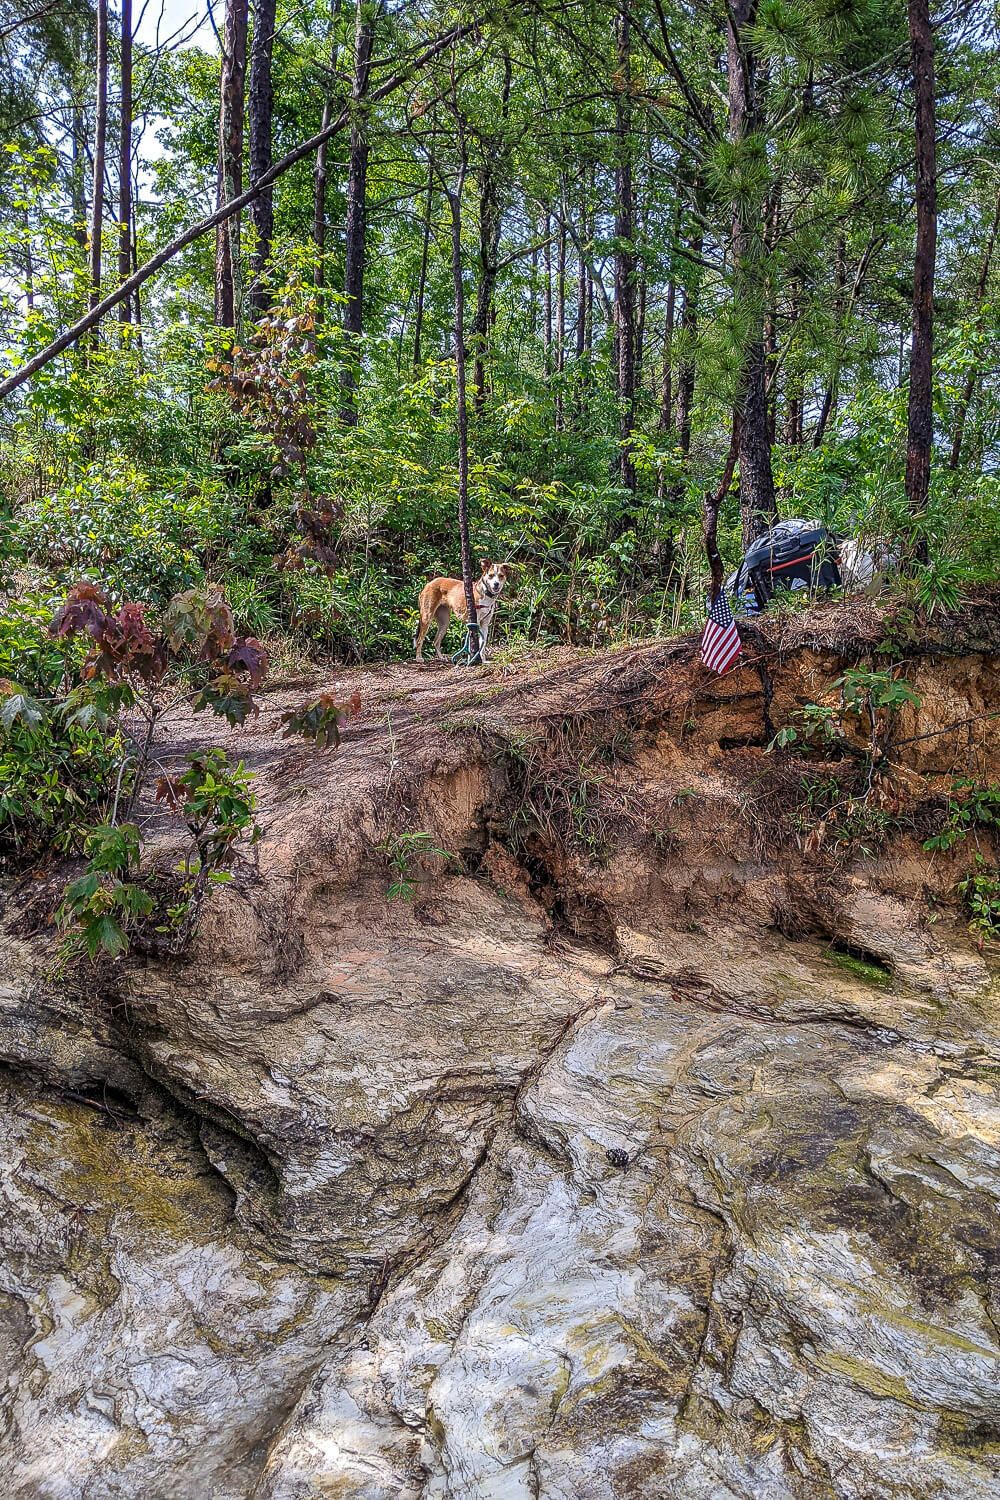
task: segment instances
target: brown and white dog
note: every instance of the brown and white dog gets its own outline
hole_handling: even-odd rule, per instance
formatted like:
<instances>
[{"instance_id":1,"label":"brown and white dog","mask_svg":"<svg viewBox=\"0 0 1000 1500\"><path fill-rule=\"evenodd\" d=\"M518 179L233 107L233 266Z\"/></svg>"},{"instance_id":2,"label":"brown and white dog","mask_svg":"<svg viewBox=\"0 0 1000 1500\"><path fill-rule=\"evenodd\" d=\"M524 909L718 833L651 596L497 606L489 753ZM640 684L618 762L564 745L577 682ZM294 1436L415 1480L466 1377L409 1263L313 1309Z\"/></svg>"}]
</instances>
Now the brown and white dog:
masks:
<instances>
[{"instance_id":1,"label":"brown and white dog","mask_svg":"<svg viewBox=\"0 0 1000 1500\"><path fill-rule=\"evenodd\" d=\"M424 640L433 622L437 628L434 644L437 659L446 660L440 647L454 614L464 622L467 618L467 608L463 581L441 576L427 583L419 595L419 623L415 639L416 659L421 662ZM481 559L481 576L474 586L473 591L480 634L482 660L486 660L486 646L497 601L511 571L507 564Z\"/></svg>"}]
</instances>

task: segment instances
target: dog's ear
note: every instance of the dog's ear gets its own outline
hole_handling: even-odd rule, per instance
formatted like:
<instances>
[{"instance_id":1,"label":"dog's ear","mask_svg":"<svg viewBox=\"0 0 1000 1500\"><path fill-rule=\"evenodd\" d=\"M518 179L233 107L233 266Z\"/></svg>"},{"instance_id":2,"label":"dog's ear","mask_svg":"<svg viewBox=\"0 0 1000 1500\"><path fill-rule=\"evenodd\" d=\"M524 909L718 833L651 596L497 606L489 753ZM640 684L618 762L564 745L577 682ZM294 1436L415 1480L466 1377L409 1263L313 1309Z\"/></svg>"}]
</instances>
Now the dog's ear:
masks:
<instances>
[{"instance_id":1,"label":"dog's ear","mask_svg":"<svg viewBox=\"0 0 1000 1500\"><path fill-rule=\"evenodd\" d=\"M489 559L480 559L481 572L485 574L490 567L490 563Z\"/></svg>"},{"instance_id":2,"label":"dog's ear","mask_svg":"<svg viewBox=\"0 0 1000 1500\"><path fill-rule=\"evenodd\" d=\"M499 571L506 580L510 575L512 570L511 565L505 563L500 565Z\"/></svg>"}]
</instances>

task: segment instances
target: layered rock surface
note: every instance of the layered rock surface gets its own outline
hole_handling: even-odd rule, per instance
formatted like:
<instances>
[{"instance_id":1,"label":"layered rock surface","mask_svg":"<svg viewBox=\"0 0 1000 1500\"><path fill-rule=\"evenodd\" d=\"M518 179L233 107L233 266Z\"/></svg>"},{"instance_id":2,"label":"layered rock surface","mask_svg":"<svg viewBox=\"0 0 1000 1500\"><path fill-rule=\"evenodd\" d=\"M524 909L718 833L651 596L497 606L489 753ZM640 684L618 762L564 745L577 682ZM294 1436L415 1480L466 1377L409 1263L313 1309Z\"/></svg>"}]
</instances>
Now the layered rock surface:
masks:
<instances>
[{"instance_id":1,"label":"layered rock surface","mask_svg":"<svg viewBox=\"0 0 1000 1500\"><path fill-rule=\"evenodd\" d=\"M212 903L190 956L133 963L126 974L55 983L37 895L12 893L0 990L3 1072L0 1351L5 1372L0 1492L49 1500L321 1500L521 1500L727 1500L999 1497L1000 985L947 903L956 869L899 837L875 857L838 861L767 833L760 682L750 669L711 686L675 647L561 661L513 680L401 669L356 675L366 712L337 758L290 752L279 740L280 692L238 747L257 772L266 835L258 864ZM920 665L923 732L1000 707L994 660L980 654ZM773 720L835 676L838 661L799 644L769 670ZM998 747L992 720L957 742L919 741L900 758L914 774L988 766ZM457 858L406 858L406 831L425 831ZM593 790L573 840L559 836L583 773ZM415 886L412 901L386 900L393 862Z\"/></svg>"}]
</instances>

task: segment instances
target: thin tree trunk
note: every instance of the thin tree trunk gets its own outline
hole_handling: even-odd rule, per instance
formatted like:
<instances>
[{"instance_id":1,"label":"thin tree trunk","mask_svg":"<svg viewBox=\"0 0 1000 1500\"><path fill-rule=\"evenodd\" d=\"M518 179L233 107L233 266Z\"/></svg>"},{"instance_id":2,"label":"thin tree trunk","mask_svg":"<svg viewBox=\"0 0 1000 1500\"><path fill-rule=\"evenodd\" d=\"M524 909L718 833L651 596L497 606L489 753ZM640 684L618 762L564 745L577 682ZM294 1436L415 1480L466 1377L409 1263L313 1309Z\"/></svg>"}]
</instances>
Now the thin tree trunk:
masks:
<instances>
[{"instance_id":1,"label":"thin tree trunk","mask_svg":"<svg viewBox=\"0 0 1000 1500\"><path fill-rule=\"evenodd\" d=\"M723 502L731 485L737 458L740 448L740 434L741 418L739 412L734 412L730 444L719 485L714 493L706 493L704 503L703 534L711 578L710 604L722 590L724 578L724 569L717 538L719 516Z\"/></svg>"},{"instance_id":2,"label":"thin tree trunk","mask_svg":"<svg viewBox=\"0 0 1000 1500\"><path fill-rule=\"evenodd\" d=\"M429 255L432 222L435 168L433 159L434 143L432 136L431 147L431 158L428 168L428 178L425 210L422 229L421 257L417 293L414 329L413 356L413 365L415 369L420 366L422 349L421 349Z\"/></svg>"},{"instance_id":3,"label":"thin tree trunk","mask_svg":"<svg viewBox=\"0 0 1000 1500\"><path fill-rule=\"evenodd\" d=\"M132 269L132 34L132 0L121 0L121 90L119 152L118 274L120 283L127 281ZM119 305L119 321L123 324L132 323L132 310L131 299L126 298Z\"/></svg>"},{"instance_id":4,"label":"thin tree trunk","mask_svg":"<svg viewBox=\"0 0 1000 1500\"><path fill-rule=\"evenodd\" d=\"M836 341L833 369L824 393L819 416L812 440L814 449L820 447L830 420L836 413L842 347L845 334L843 297L846 279L846 244L842 231L837 237L835 252L833 306L836 329Z\"/></svg>"},{"instance_id":5,"label":"thin tree trunk","mask_svg":"<svg viewBox=\"0 0 1000 1500\"><path fill-rule=\"evenodd\" d=\"M739 201L734 212L730 244L735 294L751 313L751 326L744 350L737 397L740 486L744 541L746 545L772 524L777 514L768 430L768 408L762 289L754 277L752 246L753 235L761 233L763 226L754 220L764 212ZM727 10L727 57L729 100L729 140L737 146L759 127L755 60L746 32L756 21L757 0L736 0Z\"/></svg>"},{"instance_id":6,"label":"thin tree trunk","mask_svg":"<svg viewBox=\"0 0 1000 1500\"><path fill-rule=\"evenodd\" d=\"M316 151L313 179L313 237L316 248L314 282L317 292L321 293L325 284L326 204L328 180L327 158L328 140L323 137ZM339 45L337 30L342 0L333 0L329 23L329 66L331 78L335 78L339 55ZM321 135L328 129L334 113L333 83L324 102L321 127ZM322 295L317 297L316 319L321 322L324 311Z\"/></svg>"},{"instance_id":7,"label":"thin tree trunk","mask_svg":"<svg viewBox=\"0 0 1000 1500\"><path fill-rule=\"evenodd\" d=\"M497 263L502 221L494 174L488 162L479 174L479 243L476 305L471 324L473 355L473 397L475 410L480 413L485 405L486 393L486 360L494 292L498 273Z\"/></svg>"},{"instance_id":8,"label":"thin tree trunk","mask_svg":"<svg viewBox=\"0 0 1000 1500\"><path fill-rule=\"evenodd\" d=\"M543 294L544 306L543 341L545 375L550 376L552 367L553 318L552 258L551 253L551 215L547 212L545 218L545 242L543 248L544 282Z\"/></svg>"},{"instance_id":9,"label":"thin tree trunk","mask_svg":"<svg viewBox=\"0 0 1000 1500\"><path fill-rule=\"evenodd\" d=\"M367 229L367 181L370 147L366 115L372 53L375 31L375 18L365 10L365 0L356 0L355 56L346 212L345 264L344 279L345 308L343 325L351 344L351 362L343 366L341 372L342 402L340 416L344 424L357 425L356 399L361 336L363 328L363 303Z\"/></svg>"},{"instance_id":10,"label":"thin tree trunk","mask_svg":"<svg viewBox=\"0 0 1000 1500\"><path fill-rule=\"evenodd\" d=\"M469 469L468 416L464 314L464 291L461 237L461 206L466 168L463 160L455 187L447 189L452 221L452 263L454 298L454 353L456 372L456 417L458 448L458 510L462 571L468 622L471 627L472 661L480 659L478 649L478 626L474 587L474 577L469 522Z\"/></svg>"},{"instance_id":11,"label":"thin tree trunk","mask_svg":"<svg viewBox=\"0 0 1000 1500\"><path fill-rule=\"evenodd\" d=\"M586 335L588 284L586 260L581 248L578 252L577 270L575 352L577 360L581 360L587 348ZM582 245L587 236L587 205L584 179L580 217L580 240Z\"/></svg>"},{"instance_id":12,"label":"thin tree trunk","mask_svg":"<svg viewBox=\"0 0 1000 1500\"><path fill-rule=\"evenodd\" d=\"M933 440L932 360L933 356L933 297L937 234L934 41L927 0L909 0L908 12L915 99L916 209L917 221L914 272L905 487L910 512L915 518L924 512L928 501ZM920 540L915 551L916 561L927 561L926 540Z\"/></svg>"},{"instance_id":13,"label":"thin tree trunk","mask_svg":"<svg viewBox=\"0 0 1000 1500\"><path fill-rule=\"evenodd\" d=\"M74 237L83 253L88 253L88 218L85 175L86 147L84 112L78 102L74 101L71 112L71 150L70 183Z\"/></svg>"},{"instance_id":14,"label":"thin tree trunk","mask_svg":"<svg viewBox=\"0 0 1000 1500\"><path fill-rule=\"evenodd\" d=\"M313 238L316 251L313 281L317 292L322 292L325 282L326 212L326 201L328 177L327 166L328 141L324 139L317 149L313 177ZM333 112L333 98L328 98L324 103L321 121L321 133L328 128ZM317 298L316 318L321 320L323 315L323 300L321 296Z\"/></svg>"},{"instance_id":15,"label":"thin tree trunk","mask_svg":"<svg viewBox=\"0 0 1000 1500\"><path fill-rule=\"evenodd\" d=\"M226 0L226 11L221 75L217 177L217 206L221 209L242 195L245 79L248 15L247 0ZM220 327L236 328L239 299L240 233L239 215L235 214L218 224L216 238L215 300L215 321Z\"/></svg>"},{"instance_id":16,"label":"thin tree trunk","mask_svg":"<svg viewBox=\"0 0 1000 1500\"><path fill-rule=\"evenodd\" d=\"M975 304L976 314L974 326L978 334L982 331L984 319L984 306L998 231L1000 227L1000 195L998 195L993 219L984 252L977 282ZM948 467L954 471L960 466L965 427L968 411L980 372L976 366L969 367L956 410L952 448Z\"/></svg>"},{"instance_id":17,"label":"thin tree trunk","mask_svg":"<svg viewBox=\"0 0 1000 1500\"><path fill-rule=\"evenodd\" d=\"M557 241L556 276L555 353L555 370L557 376L561 376L565 367L566 306L566 259L567 235L564 220L561 216ZM562 431L564 426L564 402L561 388L557 388L555 407L555 425L557 431Z\"/></svg>"},{"instance_id":18,"label":"thin tree trunk","mask_svg":"<svg viewBox=\"0 0 1000 1500\"><path fill-rule=\"evenodd\" d=\"M271 168L273 157L273 103L272 58L275 23L276 0L255 0L254 23L248 84L249 162L251 181L256 182ZM256 234L251 267L250 306L259 315L266 309L269 299L265 278L272 245L274 221L272 188L266 188L250 206L249 215Z\"/></svg>"},{"instance_id":19,"label":"thin tree trunk","mask_svg":"<svg viewBox=\"0 0 1000 1500\"><path fill-rule=\"evenodd\" d=\"M667 286L666 305L664 321L663 348L660 389L660 406L658 422L658 430L662 432L670 431L673 415L673 368L672 361L676 290L675 283L672 277Z\"/></svg>"},{"instance_id":20,"label":"thin tree trunk","mask_svg":"<svg viewBox=\"0 0 1000 1500\"><path fill-rule=\"evenodd\" d=\"M631 153L632 113L629 89L631 77L631 20L626 9L616 17L616 49L620 83L615 98L615 345L619 426L619 478L622 485L634 494L637 487L637 476L631 452L631 445L636 413L636 311L635 205Z\"/></svg>"},{"instance_id":21,"label":"thin tree trunk","mask_svg":"<svg viewBox=\"0 0 1000 1500\"><path fill-rule=\"evenodd\" d=\"M89 307L92 312L99 305L102 270L102 248L107 122L108 58L108 0L97 0L96 19L96 95L92 203L90 234L90 282Z\"/></svg>"}]
</instances>

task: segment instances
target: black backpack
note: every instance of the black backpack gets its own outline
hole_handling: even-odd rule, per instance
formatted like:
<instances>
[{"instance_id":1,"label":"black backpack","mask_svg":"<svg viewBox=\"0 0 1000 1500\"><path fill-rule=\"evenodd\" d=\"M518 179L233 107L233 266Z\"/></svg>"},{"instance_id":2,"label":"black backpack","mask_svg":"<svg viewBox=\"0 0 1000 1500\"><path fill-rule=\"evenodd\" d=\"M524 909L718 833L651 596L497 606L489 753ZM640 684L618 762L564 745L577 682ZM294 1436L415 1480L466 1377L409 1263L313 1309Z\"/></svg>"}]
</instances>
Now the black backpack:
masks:
<instances>
[{"instance_id":1,"label":"black backpack","mask_svg":"<svg viewBox=\"0 0 1000 1500\"><path fill-rule=\"evenodd\" d=\"M839 587L841 582L837 561L838 539L819 523L811 520L789 519L777 524L747 548L742 564L733 577L731 591L740 602L751 589L759 608L764 608L776 591L782 588L806 588L812 591Z\"/></svg>"}]
</instances>

